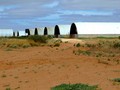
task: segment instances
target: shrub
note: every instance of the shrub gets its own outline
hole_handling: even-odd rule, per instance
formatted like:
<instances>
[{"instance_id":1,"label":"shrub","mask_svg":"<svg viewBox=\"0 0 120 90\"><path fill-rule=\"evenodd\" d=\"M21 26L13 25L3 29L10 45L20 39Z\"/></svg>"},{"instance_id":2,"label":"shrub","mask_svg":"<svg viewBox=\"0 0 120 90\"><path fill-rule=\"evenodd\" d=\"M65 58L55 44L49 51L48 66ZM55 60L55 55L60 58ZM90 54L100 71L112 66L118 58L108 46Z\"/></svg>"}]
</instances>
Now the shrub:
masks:
<instances>
[{"instance_id":1,"label":"shrub","mask_svg":"<svg viewBox=\"0 0 120 90\"><path fill-rule=\"evenodd\" d=\"M45 36L40 36L36 35L34 36L30 36L27 38L36 42L43 43L47 43L47 41L49 38Z\"/></svg>"},{"instance_id":2,"label":"shrub","mask_svg":"<svg viewBox=\"0 0 120 90\"><path fill-rule=\"evenodd\" d=\"M62 40L61 39L57 39L59 40L55 40L53 43L54 48L55 47L59 47L60 45L61 42L62 44Z\"/></svg>"},{"instance_id":3,"label":"shrub","mask_svg":"<svg viewBox=\"0 0 120 90\"><path fill-rule=\"evenodd\" d=\"M117 38L120 39L120 36Z\"/></svg>"},{"instance_id":4,"label":"shrub","mask_svg":"<svg viewBox=\"0 0 120 90\"><path fill-rule=\"evenodd\" d=\"M59 39L54 42L55 43L62 43L62 41L63 40Z\"/></svg>"},{"instance_id":5,"label":"shrub","mask_svg":"<svg viewBox=\"0 0 120 90\"><path fill-rule=\"evenodd\" d=\"M59 47L60 45L60 43L56 43L55 42L54 47Z\"/></svg>"},{"instance_id":6,"label":"shrub","mask_svg":"<svg viewBox=\"0 0 120 90\"><path fill-rule=\"evenodd\" d=\"M10 88L6 88L6 90L12 90Z\"/></svg>"},{"instance_id":7,"label":"shrub","mask_svg":"<svg viewBox=\"0 0 120 90\"><path fill-rule=\"evenodd\" d=\"M61 84L61 85L51 88L51 90L98 90L98 88L95 84L95 86L90 86L86 84Z\"/></svg>"},{"instance_id":8,"label":"shrub","mask_svg":"<svg viewBox=\"0 0 120 90\"><path fill-rule=\"evenodd\" d=\"M120 42L115 42L117 43L114 43L113 47L116 48L120 48Z\"/></svg>"},{"instance_id":9,"label":"shrub","mask_svg":"<svg viewBox=\"0 0 120 90\"><path fill-rule=\"evenodd\" d=\"M97 52L96 57L101 57L102 55L102 53L98 53Z\"/></svg>"},{"instance_id":10,"label":"shrub","mask_svg":"<svg viewBox=\"0 0 120 90\"><path fill-rule=\"evenodd\" d=\"M28 40L30 46L39 46L41 44L32 40Z\"/></svg>"},{"instance_id":11,"label":"shrub","mask_svg":"<svg viewBox=\"0 0 120 90\"><path fill-rule=\"evenodd\" d=\"M19 48L19 45L15 44L12 44L7 47L11 48Z\"/></svg>"},{"instance_id":12,"label":"shrub","mask_svg":"<svg viewBox=\"0 0 120 90\"><path fill-rule=\"evenodd\" d=\"M116 78L112 80L115 82L119 82L120 84L120 78Z\"/></svg>"},{"instance_id":13,"label":"shrub","mask_svg":"<svg viewBox=\"0 0 120 90\"><path fill-rule=\"evenodd\" d=\"M53 36L50 35L46 36L50 39L53 39Z\"/></svg>"},{"instance_id":14,"label":"shrub","mask_svg":"<svg viewBox=\"0 0 120 90\"><path fill-rule=\"evenodd\" d=\"M65 41L65 43L68 43L68 41Z\"/></svg>"},{"instance_id":15,"label":"shrub","mask_svg":"<svg viewBox=\"0 0 120 90\"><path fill-rule=\"evenodd\" d=\"M23 44L22 46L23 48L27 48L30 47L30 44Z\"/></svg>"},{"instance_id":16,"label":"shrub","mask_svg":"<svg viewBox=\"0 0 120 90\"><path fill-rule=\"evenodd\" d=\"M81 46L79 42L78 44L77 42L76 47L80 47Z\"/></svg>"}]
</instances>

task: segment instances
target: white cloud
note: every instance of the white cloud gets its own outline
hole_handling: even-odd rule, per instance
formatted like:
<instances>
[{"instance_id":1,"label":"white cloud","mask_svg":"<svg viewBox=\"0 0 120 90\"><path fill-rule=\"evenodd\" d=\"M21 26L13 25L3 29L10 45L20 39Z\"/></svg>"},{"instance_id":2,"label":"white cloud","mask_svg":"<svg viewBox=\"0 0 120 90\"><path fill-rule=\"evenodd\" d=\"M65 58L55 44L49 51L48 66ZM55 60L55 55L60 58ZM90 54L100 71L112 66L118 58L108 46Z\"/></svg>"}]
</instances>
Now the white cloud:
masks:
<instances>
[{"instance_id":1,"label":"white cloud","mask_svg":"<svg viewBox=\"0 0 120 90\"><path fill-rule=\"evenodd\" d=\"M0 0L0 20L1 18L0 27L15 28L23 28L30 27L43 26L57 24L61 24L68 23L76 21L109 21L107 22L114 21L119 21L120 23L120 0L70 0L72 1L68 0Z\"/></svg>"}]
</instances>

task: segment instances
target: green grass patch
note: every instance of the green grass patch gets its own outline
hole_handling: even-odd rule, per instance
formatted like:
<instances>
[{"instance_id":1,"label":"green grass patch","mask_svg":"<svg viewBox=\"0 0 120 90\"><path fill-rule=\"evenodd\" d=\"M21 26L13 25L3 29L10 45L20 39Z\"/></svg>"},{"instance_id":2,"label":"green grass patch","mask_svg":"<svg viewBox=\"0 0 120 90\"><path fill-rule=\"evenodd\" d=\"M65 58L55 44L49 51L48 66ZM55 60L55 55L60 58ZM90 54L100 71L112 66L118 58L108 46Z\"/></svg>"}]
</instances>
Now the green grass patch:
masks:
<instances>
[{"instance_id":1,"label":"green grass patch","mask_svg":"<svg viewBox=\"0 0 120 90\"><path fill-rule=\"evenodd\" d=\"M81 84L63 84L56 86L50 89L53 90L98 90L98 86L97 85L93 86L87 85L88 84L83 84L79 83ZM99 90L100 90L100 89L99 88Z\"/></svg>"},{"instance_id":2,"label":"green grass patch","mask_svg":"<svg viewBox=\"0 0 120 90\"><path fill-rule=\"evenodd\" d=\"M116 82L120 83L120 78L117 78L113 79L114 82Z\"/></svg>"},{"instance_id":3,"label":"green grass patch","mask_svg":"<svg viewBox=\"0 0 120 90\"><path fill-rule=\"evenodd\" d=\"M82 45L79 43L73 45L76 47L80 47Z\"/></svg>"},{"instance_id":4,"label":"green grass patch","mask_svg":"<svg viewBox=\"0 0 120 90\"><path fill-rule=\"evenodd\" d=\"M7 88L4 90L11 90L11 88Z\"/></svg>"}]
</instances>

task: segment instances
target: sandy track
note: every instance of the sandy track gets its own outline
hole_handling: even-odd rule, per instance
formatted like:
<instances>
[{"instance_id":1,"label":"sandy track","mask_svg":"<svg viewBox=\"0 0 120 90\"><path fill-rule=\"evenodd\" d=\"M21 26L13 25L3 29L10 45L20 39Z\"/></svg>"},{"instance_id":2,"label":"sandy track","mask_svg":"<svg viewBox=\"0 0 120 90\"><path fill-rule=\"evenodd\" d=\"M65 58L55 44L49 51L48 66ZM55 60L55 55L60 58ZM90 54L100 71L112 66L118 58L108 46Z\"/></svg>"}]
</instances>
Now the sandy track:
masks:
<instances>
[{"instance_id":1,"label":"sandy track","mask_svg":"<svg viewBox=\"0 0 120 90\"><path fill-rule=\"evenodd\" d=\"M120 85L116 85L111 81L109 79L115 78L120 76L120 65L110 65L102 64L98 63L98 62L95 57L89 56L84 56L82 55L78 56L73 54L73 50L76 48L72 46L74 45L72 44L79 42L79 41L74 40L68 40L67 39L68 43L62 43L60 47L54 47L52 48L47 46L41 47L33 47L25 49L16 49L12 51L5 51L4 49L0 49L0 90L4 90L9 87L13 90L50 90L51 87L64 83L83 83L93 85L97 85L104 90L120 90ZM82 43L84 41L80 41Z\"/></svg>"}]
</instances>

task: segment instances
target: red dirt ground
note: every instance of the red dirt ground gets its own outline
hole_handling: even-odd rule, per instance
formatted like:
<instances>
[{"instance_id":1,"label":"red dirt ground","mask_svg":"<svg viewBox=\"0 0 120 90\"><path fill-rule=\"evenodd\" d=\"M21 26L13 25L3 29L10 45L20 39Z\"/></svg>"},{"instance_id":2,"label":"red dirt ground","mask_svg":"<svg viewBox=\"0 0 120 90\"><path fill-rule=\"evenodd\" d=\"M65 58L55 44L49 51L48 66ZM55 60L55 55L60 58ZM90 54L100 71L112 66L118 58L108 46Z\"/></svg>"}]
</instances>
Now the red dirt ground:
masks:
<instances>
[{"instance_id":1,"label":"red dirt ground","mask_svg":"<svg viewBox=\"0 0 120 90\"><path fill-rule=\"evenodd\" d=\"M109 65L103 64L98 62L95 57L90 56L78 55L74 55L73 52L74 49L73 44L76 43L72 41L71 43L63 43L58 47L53 47L53 48L48 46L38 47L32 47L24 49L15 49L11 51L7 51L2 48L1 50L0 48L0 90L6 90L7 87L11 88L11 90L50 90L50 88L60 84L67 83L82 83L92 85L97 85L103 90L120 90L120 85L118 85L111 81L110 79L116 78L120 77L120 65Z\"/></svg>"}]
</instances>

